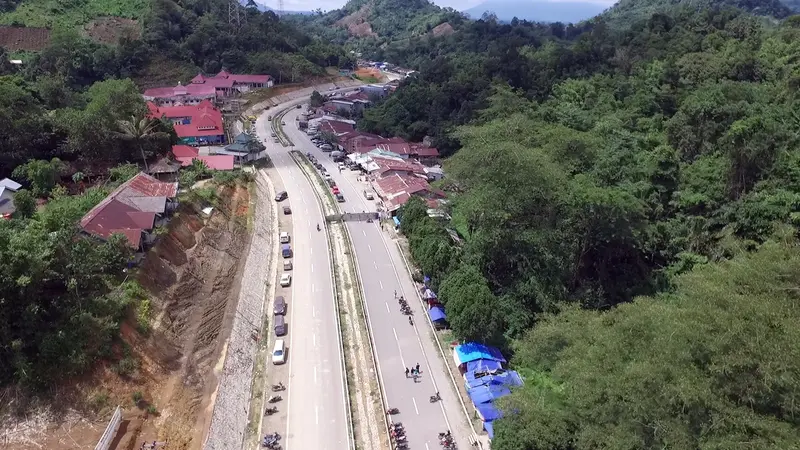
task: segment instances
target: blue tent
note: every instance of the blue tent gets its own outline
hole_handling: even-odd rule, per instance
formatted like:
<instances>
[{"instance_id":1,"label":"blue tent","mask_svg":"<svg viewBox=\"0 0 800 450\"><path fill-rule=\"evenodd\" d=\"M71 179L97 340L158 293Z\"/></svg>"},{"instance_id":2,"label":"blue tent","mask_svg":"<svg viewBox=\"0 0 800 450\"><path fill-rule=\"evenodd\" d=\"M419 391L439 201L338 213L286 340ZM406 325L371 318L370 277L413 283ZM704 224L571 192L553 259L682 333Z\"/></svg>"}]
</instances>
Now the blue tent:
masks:
<instances>
[{"instance_id":1,"label":"blue tent","mask_svg":"<svg viewBox=\"0 0 800 450\"><path fill-rule=\"evenodd\" d=\"M441 307L437 306L433 306L429 311L429 315L432 321L436 322L437 321L441 321L446 319L446 316L444 311Z\"/></svg>"},{"instance_id":2,"label":"blue tent","mask_svg":"<svg viewBox=\"0 0 800 450\"><path fill-rule=\"evenodd\" d=\"M393 219L394 222L396 227L399 227L400 225L400 221L397 216L394 216Z\"/></svg>"},{"instance_id":3,"label":"blue tent","mask_svg":"<svg viewBox=\"0 0 800 450\"><path fill-rule=\"evenodd\" d=\"M458 359L458 364L465 364L477 360L482 359L498 361L502 363L508 362L497 348L491 347L473 342L460 345L455 348L455 352Z\"/></svg>"},{"instance_id":4,"label":"blue tent","mask_svg":"<svg viewBox=\"0 0 800 450\"><path fill-rule=\"evenodd\" d=\"M491 403L486 403L475 406L484 422L490 422L503 416L502 412Z\"/></svg>"},{"instance_id":5,"label":"blue tent","mask_svg":"<svg viewBox=\"0 0 800 450\"><path fill-rule=\"evenodd\" d=\"M466 385L467 389L477 387L483 385L497 385L509 387L516 386L521 386L523 382L520 376L516 371L486 372L482 372L468 372L466 375Z\"/></svg>"},{"instance_id":6,"label":"blue tent","mask_svg":"<svg viewBox=\"0 0 800 450\"><path fill-rule=\"evenodd\" d=\"M487 433L490 439L493 439L494 435L493 426L493 422L489 421L490 422L484 422L483 426Z\"/></svg>"},{"instance_id":7,"label":"blue tent","mask_svg":"<svg viewBox=\"0 0 800 450\"><path fill-rule=\"evenodd\" d=\"M508 387L495 385L482 385L468 390L468 394L474 405L478 405L491 402L499 398L509 395L511 392Z\"/></svg>"},{"instance_id":8,"label":"blue tent","mask_svg":"<svg viewBox=\"0 0 800 450\"><path fill-rule=\"evenodd\" d=\"M493 360L482 359L478 359L478 360L467 362L467 372L489 372L498 370L502 368L502 364L500 362Z\"/></svg>"}]
</instances>

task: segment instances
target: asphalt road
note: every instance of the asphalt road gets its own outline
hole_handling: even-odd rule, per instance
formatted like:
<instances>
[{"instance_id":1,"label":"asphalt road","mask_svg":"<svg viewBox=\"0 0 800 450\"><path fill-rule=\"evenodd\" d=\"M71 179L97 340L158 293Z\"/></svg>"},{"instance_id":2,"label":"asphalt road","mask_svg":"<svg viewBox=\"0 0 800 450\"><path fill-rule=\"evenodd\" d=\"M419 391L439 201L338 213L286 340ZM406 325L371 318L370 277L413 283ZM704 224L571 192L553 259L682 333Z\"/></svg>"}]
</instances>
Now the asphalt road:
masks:
<instances>
[{"instance_id":1,"label":"asphalt road","mask_svg":"<svg viewBox=\"0 0 800 450\"><path fill-rule=\"evenodd\" d=\"M288 333L286 338L288 362L284 367L267 367L271 371L282 371L286 372L284 403L287 413L287 427L281 444L285 450L338 450L350 448L345 406L344 382L340 352L340 335L337 325L331 273L326 234L315 229L323 220L323 215L311 186L288 154L289 149L272 142L270 124L265 113L256 122L257 135L264 142L289 198L280 203L278 214L283 214L281 206L290 205L292 210L291 244L294 253L291 292L287 313ZM282 259L278 265L282 273Z\"/></svg>"},{"instance_id":2,"label":"asphalt road","mask_svg":"<svg viewBox=\"0 0 800 450\"><path fill-rule=\"evenodd\" d=\"M436 353L436 349L425 314L416 297L414 284L404 267L397 248L382 231L378 223L347 222L352 237L354 249L361 275L371 329L374 337L380 374L390 406L401 410L392 420L404 422L410 448L439 449L438 433L451 429L461 450L470 448L468 426L461 412L461 407L443 363ZM376 211L375 201L367 201L363 193L367 185L355 180L355 172L340 173L329 155L316 148L305 133L297 128L295 119L302 111L293 109L284 117L284 130L298 150L314 154L335 180L346 201L339 204L343 212ZM402 315L394 295L395 291L406 298L414 311L414 325L410 325L407 316ZM405 377L405 368L419 365L422 375L418 381ZM442 402L431 403L428 398L439 390Z\"/></svg>"}]
</instances>

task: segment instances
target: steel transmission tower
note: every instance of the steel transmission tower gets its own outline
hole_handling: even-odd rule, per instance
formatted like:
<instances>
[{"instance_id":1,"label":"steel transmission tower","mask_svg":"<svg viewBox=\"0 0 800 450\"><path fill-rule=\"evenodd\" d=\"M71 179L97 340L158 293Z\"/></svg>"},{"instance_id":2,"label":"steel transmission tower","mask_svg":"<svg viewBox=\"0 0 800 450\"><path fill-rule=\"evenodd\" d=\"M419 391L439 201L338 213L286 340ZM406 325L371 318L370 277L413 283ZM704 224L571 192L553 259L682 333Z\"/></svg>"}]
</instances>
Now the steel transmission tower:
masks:
<instances>
[{"instance_id":1,"label":"steel transmission tower","mask_svg":"<svg viewBox=\"0 0 800 450\"><path fill-rule=\"evenodd\" d=\"M228 0L228 6L229 24L234 25L237 31L238 31L242 24L246 23L247 19L247 13L244 8L238 0Z\"/></svg>"},{"instance_id":2,"label":"steel transmission tower","mask_svg":"<svg viewBox=\"0 0 800 450\"><path fill-rule=\"evenodd\" d=\"M284 13L284 0L278 0L278 15L279 17L283 15Z\"/></svg>"}]
</instances>

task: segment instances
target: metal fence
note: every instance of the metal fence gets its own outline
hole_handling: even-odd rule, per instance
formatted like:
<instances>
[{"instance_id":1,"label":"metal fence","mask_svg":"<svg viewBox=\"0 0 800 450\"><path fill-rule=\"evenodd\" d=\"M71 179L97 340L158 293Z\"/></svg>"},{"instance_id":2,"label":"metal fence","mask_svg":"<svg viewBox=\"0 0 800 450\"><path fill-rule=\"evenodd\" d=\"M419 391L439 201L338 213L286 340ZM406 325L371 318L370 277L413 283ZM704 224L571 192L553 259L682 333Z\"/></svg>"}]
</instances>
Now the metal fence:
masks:
<instances>
[{"instance_id":1,"label":"metal fence","mask_svg":"<svg viewBox=\"0 0 800 450\"><path fill-rule=\"evenodd\" d=\"M121 423L122 417L121 407L117 406L108 425L96 446L95 445L95 450L108 450L115 437Z\"/></svg>"},{"instance_id":2,"label":"metal fence","mask_svg":"<svg viewBox=\"0 0 800 450\"><path fill-rule=\"evenodd\" d=\"M326 216L326 221L331 222L363 221L370 219L377 220L379 219L379 212L363 212L361 213L348 213L329 215Z\"/></svg>"}]
</instances>

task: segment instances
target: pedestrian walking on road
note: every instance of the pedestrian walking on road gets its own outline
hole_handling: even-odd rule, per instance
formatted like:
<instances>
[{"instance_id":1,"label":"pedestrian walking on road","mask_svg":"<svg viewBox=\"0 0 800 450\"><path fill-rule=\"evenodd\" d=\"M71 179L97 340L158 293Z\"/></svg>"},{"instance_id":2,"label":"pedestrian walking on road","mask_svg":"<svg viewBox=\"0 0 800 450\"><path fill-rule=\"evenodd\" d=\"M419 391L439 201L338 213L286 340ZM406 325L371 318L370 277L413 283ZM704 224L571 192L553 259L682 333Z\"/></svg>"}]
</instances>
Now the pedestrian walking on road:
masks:
<instances>
[{"instance_id":1,"label":"pedestrian walking on road","mask_svg":"<svg viewBox=\"0 0 800 450\"><path fill-rule=\"evenodd\" d=\"M397 299L397 292L398 291L394 290L394 298Z\"/></svg>"},{"instance_id":2,"label":"pedestrian walking on road","mask_svg":"<svg viewBox=\"0 0 800 450\"><path fill-rule=\"evenodd\" d=\"M405 375L407 379L409 375L409 368L406 368L405 371Z\"/></svg>"},{"instance_id":3,"label":"pedestrian walking on road","mask_svg":"<svg viewBox=\"0 0 800 450\"><path fill-rule=\"evenodd\" d=\"M420 366L418 362L415 367L416 373L418 374L420 373L419 368Z\"/></svg>"}]
</instances>

